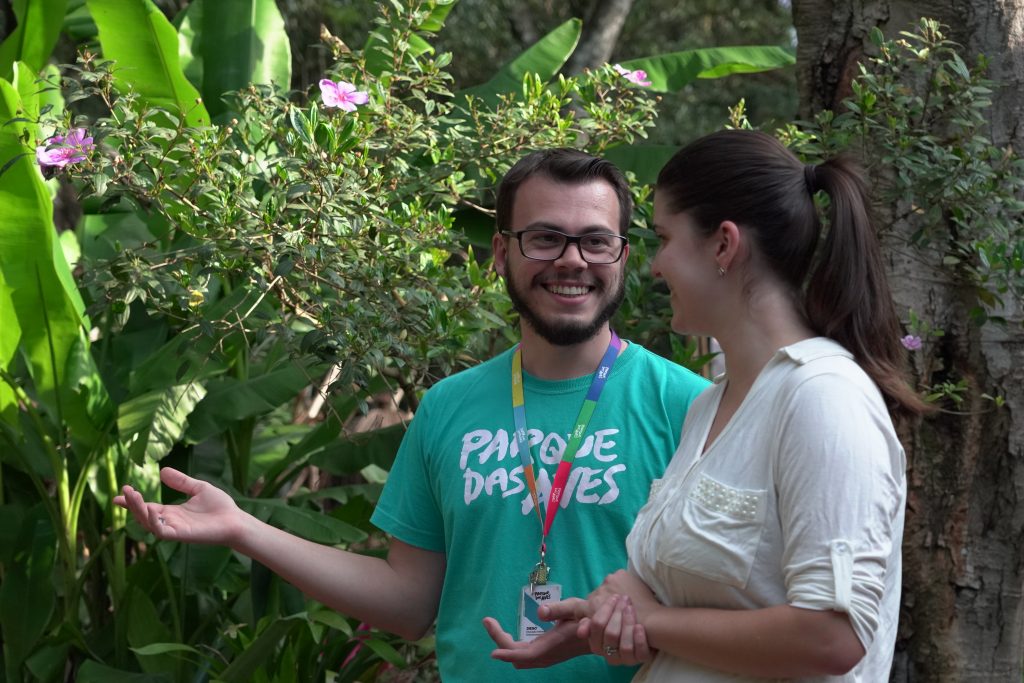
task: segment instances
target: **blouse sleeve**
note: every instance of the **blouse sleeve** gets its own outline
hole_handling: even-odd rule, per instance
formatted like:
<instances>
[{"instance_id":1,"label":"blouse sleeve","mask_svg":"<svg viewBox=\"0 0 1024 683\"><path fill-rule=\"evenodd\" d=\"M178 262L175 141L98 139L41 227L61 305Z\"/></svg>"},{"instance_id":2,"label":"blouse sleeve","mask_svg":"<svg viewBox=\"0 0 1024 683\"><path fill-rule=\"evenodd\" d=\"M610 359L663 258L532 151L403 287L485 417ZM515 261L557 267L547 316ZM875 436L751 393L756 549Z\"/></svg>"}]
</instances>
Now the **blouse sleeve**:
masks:
<instances>
[{"instance_id":1,"label":"blouse sleeve","mask_svg":"<svg viewBox=\"0 0 1024 683\"><path fill-rule=\"evenodd\" d=\"M854 630L866 650L871 646L880 621L879 610L889 569L897 571L906 493L904 454L878 391L870 380L836 374L823 374L806 379L795 391L782 430L774 477L777 489L783 540L783 566L789 603L800 608L848 612Z\"/></svg>"}]
</instances>

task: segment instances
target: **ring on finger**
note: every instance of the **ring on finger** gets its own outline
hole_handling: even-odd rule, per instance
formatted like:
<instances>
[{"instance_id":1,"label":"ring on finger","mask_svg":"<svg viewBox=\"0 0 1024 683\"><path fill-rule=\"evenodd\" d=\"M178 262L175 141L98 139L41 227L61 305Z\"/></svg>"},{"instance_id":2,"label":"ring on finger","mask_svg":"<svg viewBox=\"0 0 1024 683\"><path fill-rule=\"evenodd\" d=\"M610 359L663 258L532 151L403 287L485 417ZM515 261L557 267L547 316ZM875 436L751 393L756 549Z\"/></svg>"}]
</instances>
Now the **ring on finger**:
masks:
<instances>
[{"instance_id":1,"label":"ring on finger","mask_svg":"<svg viewBox=\"0 0 1024 683\"><path fill-rule=\"evenodd\" d=\"M608 657L614 656L618 653L619 649L610 645L606 645L603 651L605 656Z\"/></svg>"}]
</instances>

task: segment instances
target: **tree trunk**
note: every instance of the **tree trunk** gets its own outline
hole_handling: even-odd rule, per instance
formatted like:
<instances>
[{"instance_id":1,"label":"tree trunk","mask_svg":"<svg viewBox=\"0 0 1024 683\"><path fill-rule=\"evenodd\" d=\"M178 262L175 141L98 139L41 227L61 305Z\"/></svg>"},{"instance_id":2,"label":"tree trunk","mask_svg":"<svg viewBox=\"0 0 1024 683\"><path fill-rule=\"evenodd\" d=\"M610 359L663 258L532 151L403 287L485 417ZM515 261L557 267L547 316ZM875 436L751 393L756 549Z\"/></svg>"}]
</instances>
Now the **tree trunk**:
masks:
<instances>
[{"instance_id":1,"label":"tree trunk","mask_svg":"<svg viewBox=\"0 0 1024 683\"><path fill-rule=\"evenodd\" d=\"M967 311L974 305L973 293L957 286L946 273L926 265L930 260L906 255L909 227L890 221L896 207L882 207L880 218L890 215L889 231L895 241L886 246L891 280L899 311L913 310L946 334L914 357L915 379L926 385L948 378L965 378L970 392L957 414L943 413L902 434L908 457L908 510L904 546L904 594L892 681L1021 682L1024 651L1024 556L1024 327L1020 302L1008 302L1006 327L990 323L979 328L968 321ZM799 41L797 64L802 118L835 106L848 94L859 60L874 49L867 36L875 25L890 39L925 15L947 24L946 36L965 46L960 55L971 65L980 52L990 59L989 77L1001 82L990 114L991 136L996 145L1013 145L1019 154L1024 151L1024 5L1018 0L957 0L912 2L903 0L793 0L793 15ZM1007 404L999 409L981 395L1004 396ZM934 367L947 375L936 375L928 370Z\"/></svg>"},{"instance_id":2,"label":"tree trunk","mask_svg":"<svg viewBox=\"0 0 1024 683\"><path fill-rule=\"evenodd\" d=\"M594 68L609 61L623 26L633 4L633 0L597 0L585 20L579 45L566 64L564 70L568 74L577 74L582 72L584 68Z\"/></svg>"}]
</instances>

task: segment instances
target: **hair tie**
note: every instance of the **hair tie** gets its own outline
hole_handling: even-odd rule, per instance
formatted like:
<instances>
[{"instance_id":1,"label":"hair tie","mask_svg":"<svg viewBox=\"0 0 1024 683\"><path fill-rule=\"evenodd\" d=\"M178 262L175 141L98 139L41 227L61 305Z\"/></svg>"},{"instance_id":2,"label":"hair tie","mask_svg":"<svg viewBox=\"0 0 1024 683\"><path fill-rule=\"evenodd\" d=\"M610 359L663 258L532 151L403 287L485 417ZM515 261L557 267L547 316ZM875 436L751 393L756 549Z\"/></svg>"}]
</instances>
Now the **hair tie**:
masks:
<instances>
[{"instance_id":1,"label":"hair tie","mask_svg":"<svg viewBox=\"0 0 1024 683\"><path fill-rule=\"evenodd\" d=\"M809 194L812 196L817 192L816 166L812 164L808 164L804 166L803 171L805 184Z\"/></svg>"}]
</instances>

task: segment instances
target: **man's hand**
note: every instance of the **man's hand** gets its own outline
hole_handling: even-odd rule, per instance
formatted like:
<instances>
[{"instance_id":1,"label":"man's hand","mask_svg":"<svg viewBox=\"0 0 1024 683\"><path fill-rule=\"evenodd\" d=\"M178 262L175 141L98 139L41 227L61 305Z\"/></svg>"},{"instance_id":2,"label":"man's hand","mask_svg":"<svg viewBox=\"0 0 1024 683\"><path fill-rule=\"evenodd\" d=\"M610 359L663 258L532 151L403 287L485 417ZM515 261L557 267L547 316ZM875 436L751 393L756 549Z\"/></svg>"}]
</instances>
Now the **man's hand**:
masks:
<instances>
[{"instance_id":1,"label":"man's hand","mask_svg":"<svg viewBox=\"0 0 1024 683\"><path fill-rule=\"evenodd\" d=\"M158 538L194 543L232 545L240 534L242 513L229 495L211 484L192 478L177 470L164 467L160 472L161 481L169 487L188 495L188 501L179 505L166 505L146 502L138 491L127 485L123 487L123 494L114 498L114 503L129 510L139 524Z\"/></svg>"},{"instance_id":2,"label":"man's hand","mask_svg":"<svg viewBox=\"0 0 1024 683\"><path fill-rule=\"evenodd\" d=\"M580 655L587 654L589 650L587 641L577 637L578 622L571 620L560 620L555 627L532 641L515 641L509 633L505 632L495 619L488 617L483 620L484 626L498 647L490 653L492 658L512 664L517 669L546 667Z\"/></svg>"}]
</instances>

